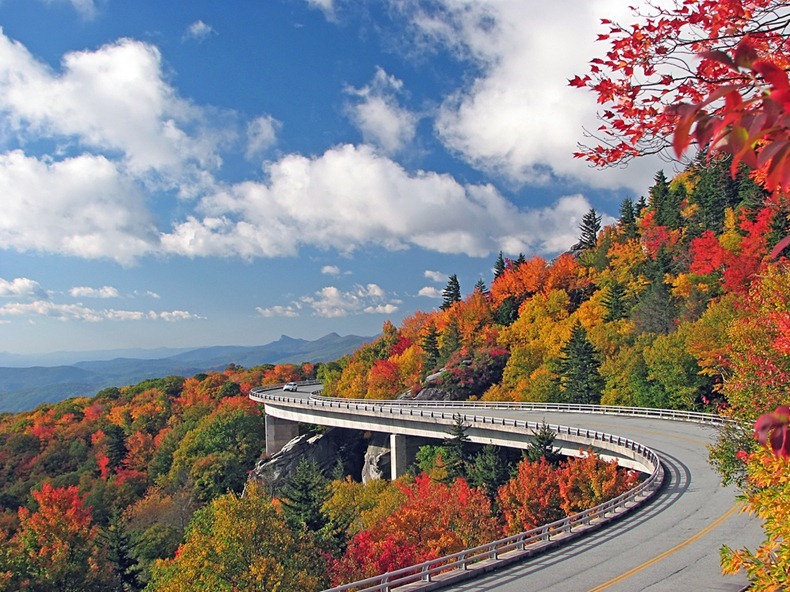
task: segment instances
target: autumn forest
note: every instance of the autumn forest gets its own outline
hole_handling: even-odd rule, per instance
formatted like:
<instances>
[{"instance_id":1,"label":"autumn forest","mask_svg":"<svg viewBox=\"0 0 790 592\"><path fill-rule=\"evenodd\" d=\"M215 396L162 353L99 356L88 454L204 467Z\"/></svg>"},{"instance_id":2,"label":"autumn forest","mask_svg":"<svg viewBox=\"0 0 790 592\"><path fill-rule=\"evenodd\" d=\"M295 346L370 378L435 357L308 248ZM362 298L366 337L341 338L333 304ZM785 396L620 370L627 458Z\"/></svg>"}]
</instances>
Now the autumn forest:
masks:
<instances>
[{"instance_id":1,"label":"autumn forest","mask_svg":"<svg viewBox=\"0 0 790 592\"><path fill-rule=\"evenodd\" d=\"M583 216L576 245L554 258L503 255L482 264L476 285L461 286L456 275L449 276L440 307L411 315L397 326L386 321L378 337L349 356L324 364L237 366L189 377L158 377L0 418L0 589L32 591L148 591L319 590L440 556L555 520L599 503L633 487L640 477L590 453L569 459L556 454L551 430L544 426L523 452L469 444L460 418L444 440L422 448L408 473L395 481L361 480L340 461L329 471L306 459L277 484L249 476L265 453L263 408L247 397L253 387L310 379L323 381L325 396L371 399L397 398L578 403L692 410L724 415L738 421L721 430L709 458L724 482L740 485L750 507L764 522L767 542L756 551L722 549L723 571L747 570L757 589L777 590L788 583L790 411L787 407L790 378L790 199L790 97L783 3L769 0L690 0L656 12L643 28L607 23L610 52L569 83L600 95L602 127L578 155L601 167L671 148L678 162L645 181L645 195L621 202L616 221L607 225L594 209ZM675 79L659 71L673 59L701 55L699 69ZM689 43L675 43L688 22L699 34ZM655 77L654 84L635 84L634 69Z\"/></svg>"}]
</instances>

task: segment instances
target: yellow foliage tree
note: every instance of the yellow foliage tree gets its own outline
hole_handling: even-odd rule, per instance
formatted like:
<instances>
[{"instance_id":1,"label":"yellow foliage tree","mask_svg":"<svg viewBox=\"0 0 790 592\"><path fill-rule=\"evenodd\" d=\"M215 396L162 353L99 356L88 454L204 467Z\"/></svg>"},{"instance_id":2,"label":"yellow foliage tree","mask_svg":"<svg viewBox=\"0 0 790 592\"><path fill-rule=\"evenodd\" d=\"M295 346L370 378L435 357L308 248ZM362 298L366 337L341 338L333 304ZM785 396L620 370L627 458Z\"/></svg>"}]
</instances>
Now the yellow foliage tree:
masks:
<instances>
[{"instance_id":1,"label":"yellow foliage tree","mask_svg":"<svg viewBox=\"0 0 790 592\"><path fill-rule=\"evenodd\" d=\"M285 519L259 487L251 483L243 497L230 494L218 498L205 508L197 512L184 542L173 559L158 561L153 571L153 579L147 588L159 592L233 592L237 590L256 591L302 592L323 589L327 585L325 563L314 543L303 533L292 531Z\"/></svg>"}]
</instances>

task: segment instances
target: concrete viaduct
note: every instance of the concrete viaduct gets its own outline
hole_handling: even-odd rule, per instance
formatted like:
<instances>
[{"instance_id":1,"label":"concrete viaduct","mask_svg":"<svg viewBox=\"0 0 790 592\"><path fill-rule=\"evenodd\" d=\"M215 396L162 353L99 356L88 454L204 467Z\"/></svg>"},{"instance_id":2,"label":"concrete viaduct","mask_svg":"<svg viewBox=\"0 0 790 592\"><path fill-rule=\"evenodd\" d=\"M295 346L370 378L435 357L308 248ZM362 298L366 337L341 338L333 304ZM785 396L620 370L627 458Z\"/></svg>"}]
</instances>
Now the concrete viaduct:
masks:
<instances>
[{"instance_id":1,"label":"concrete viaduct","mask_svg":"<svg viewBox=\"0 0 790 592\"><path fill-rule=\"evenodd\" d=\"M708 465L706 445L715 437L710 425L720 420L710 415L664 410L531 404L336 400L312 395L321 385L303 384L293 393L270 389L254 389L250 397L266 406L267 452L274 453L299 432L297 422L390 433L392 476L402 474L413 456L410 438L446 438L458 413L470 427L467 434L472 442L524 448L530 440L532 430L545 421L559 434L554 444L566 454L577 454L590 447L603 456L648 475L640 489L611 507L601 509L445 558L443 564L427 563L332 590L398 591L444 589L471 591L522 592L526 590L557 591L625 591L677 592L683 590L742 592L747 584L745 576L722 576L717 553L721 545L756 547L763 537L757 520L739 512L735 489L721 487L717 476Z\"/></svg>"}]
</instances>

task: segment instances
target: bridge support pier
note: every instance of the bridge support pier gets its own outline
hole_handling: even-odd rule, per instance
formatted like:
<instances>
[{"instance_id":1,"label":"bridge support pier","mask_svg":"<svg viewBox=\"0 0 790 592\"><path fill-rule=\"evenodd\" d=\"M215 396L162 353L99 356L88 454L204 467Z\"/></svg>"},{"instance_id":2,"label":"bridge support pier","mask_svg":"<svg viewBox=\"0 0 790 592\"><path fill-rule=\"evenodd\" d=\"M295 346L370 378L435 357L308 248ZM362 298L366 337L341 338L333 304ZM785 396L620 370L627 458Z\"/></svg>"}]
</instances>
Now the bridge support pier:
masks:
<instances>
[{"instance_id":1,"label":"bridge support pier","mask_svg":"<svg viewBox=\"0 0 790 592\"><path fill-rule=\"evenodd\" d=\"M299 424L296 422L275 417L270 415L265 415L265 427L266 453L270 456L278 452L291 440L299 435Z\"/></svg>"},{"instance_id":2,"label":"bridge support pier","mask_svg":"<svg viewBox=\"0 0 790 592\"><path fill-rule=\"evenodd\" d=\"M390 434L390 455L391 477L393 481L405 473L409 465L409 456L407 448L407 436L399 434Z\"/></svg>"}]
</instances>

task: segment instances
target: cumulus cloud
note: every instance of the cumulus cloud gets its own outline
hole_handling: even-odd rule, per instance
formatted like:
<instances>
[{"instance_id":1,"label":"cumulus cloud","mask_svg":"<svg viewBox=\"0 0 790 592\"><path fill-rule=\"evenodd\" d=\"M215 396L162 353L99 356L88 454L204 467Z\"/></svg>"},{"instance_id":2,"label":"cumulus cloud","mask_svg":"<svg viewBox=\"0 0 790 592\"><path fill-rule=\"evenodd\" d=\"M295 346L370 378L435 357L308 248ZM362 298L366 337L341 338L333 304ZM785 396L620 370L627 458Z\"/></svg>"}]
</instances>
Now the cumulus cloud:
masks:
<instances>
[{"instance_id":1,"label":"cumulus cloud","mask_svg":"<svg viewBox=\"0 0 790 592\"><path fill-rule=\"evenodd\" d=\"M275 144L277 140L277 133L282 124L271 116L261 116L250 122L247 127L247 143L246 156L250 160L265 152Z\"/></svg>"},{"instance_id":2,"label":"cumulus cloud","mask_svg":"<svg viewBox=\"0 0 790 592\"><path fill-rule=\"evenodd\" d=\"M447 281L448 275L438 271L429 270L425 270L423 276L435 282L442 282Z\"/></svg>"},{"instance_id":3,"label":"cumulus cloud","mask_svg":"<svg viewBox=\"0 0 790 592\"><path fill-rule=\"evenodd\" d=\"M189 25L184 35L184 39L191 39L200 42L213 35L216 34L215 30L208 24L201 20L197 20Z\"/></svg>"},{"instance_id":4,"label":"cumulus cloud","mask_svg":"<svg viewBox=\"0 0 790 592\"><path fill-rule=\"evenodd\" d=\"M388 74L379 66L370 84L361 88L348 88L346 92L355 99L346 107L352 120L362 133L365 141L376 145L386 153L393 154L399 152L414 139L418 117L414 114L398 105L397 94L402 91L402 81Z\"/></svg>"},{"instance_id":5,"label":"cumulus cloud","mask_svg":"<svg viewBox=\"0 0 790 592\"><path fill-rule=\"evenodd\" d=\"M421 296L431 298L437 298L437 299L442 297L442 291L435 287L431 286L425 286L419 290L418 295Z\"/></svg>"},{"instance_id":6,"label":"cumulus cloud","mask_svg":"<svg viewBox=\"0 0 790 592\"><path fill-rule=\"evenodd\" d=\"M292 154L267 166L267 181L240 183L203 199L199 208L204 217L190 216L161 237L162 245L167 252L191 256L240 256L246 258L292 256L305 244L347 253L367 245L377 245L392 250L414 247L445 253L487 256L500 250L510 253L531 252L555 253L564 250L575 242L581 216L591 208L583 196L563 197L552 206L541 209L521 210L507 200L491 185L462 185L449 175L420 171L411 174L393 160L378 154L369 146L342 145L313 158Z\"/></svg>"},{"instance_id":7,"label":"cumulus cloud","mask_svg":"<svg viewBox=\"0 0 790 592\"><path fill-rule=\"evenodd\" d=\"M81 286L77 287L74 287L70 289L69 293L72 297L77 298L83 297L104 299L111 298L117 298L121 296L116 288L109 286L104 286L100 288L96 288Z\"/></svg>"},{"instance_id":8,"label":"cumulus cloud","mask_svg":"<svg viewBox=\"0 0 790 592\"><path fill-rule=\"evenodd\" d=\"M601 17L627 20L630 13L627 4L618 0L578 1L572 3L573 18L568 18L569 2L524 3L507 0L482 0L478 2L443 0L428 4L397 0L393 5L400 7L419 33L421 42L444 46L457 54L460 59L474 61L480 74L447 98L437 117L436 130L447 147L478 168L504 175L518 183L547 183L556 175L574 177L595 185L614 186L630 183L642 191L645 176L662 167L656 159L639 159L625 172L620 169L608 171L591 170L585 162L571 157L583 137L583 128L596 129L597 98L591 93L568 87L567 80L587 71L588 61L606 49L595 41Z\"/></svg>"},{"instance_id":9,"label":"cumulus cloud","mask_svg":"<svg viewBox=\"0 0 790 592\"><path fill-rule=\"evenodd\" d=\"M281 306L277 305L272 307L256 307L256 311L262 316L267 318L276 317L298 317L299 315L298 306L294 306L290 305L286 306Z\"/></svg>"},{"instance_id":10,"label":"cumulus cloud","mask_svg":"<svg viewBox=\"0 0 790 592\"><path fill-rule=\"evenodd\" d=\"M16 278L10 281L0 278L0 297L35 298L44 299L48 298L47 294L37 281L27 278Z\"/></svg>"},{"instance_id":11,"label":"cumulus cloud","mask_svg":"<svg viewBox=\"0 0 790 592\"><path fill-rule=\"evenodd\" d=\"M145 205L145 198L141 191L117 169L116 165L102 156L83 155L53 163L27 156L18 150L0 155L0 192L3 196L3 214L0 218L0 248L22 251L55 252L91 259L110 257L123 264L130 264L138 257L152 250L158 240L153 220Z\"/></svg>"},{"instance_id":12,"label":"cumulus cloud","mask_svg":"<svg viewBox=\"0 0 790 592\"><path fill-rule=\"evenodd\" d=\"M321 268L321 273L325 275L331 275L335 276L340 275L341 271L339 267L334 265L326 265Z\"/></svg>"},{"instance_id":13,"label":"cumulus cloud","mask_svg":"<svg viewBox=\"0 0 790 592\"><path fill-rule=\"evenodd\" d=\"M371 283L364 286L358 285L349 291L343 291L333 286L324 287L313 295L301 298L301 302L312 308L316 316L331 318L344 317L357 314L390 314L398 310L400 300L387 296L383 289L376 284Z\"/></svg>"},{"instance_id":14,"label":"cumulus cloud","mask_svg":"<svg viewBox=\"0 0 790 592\"><path fill-rule=\"evenodd\" d=\"M217 147L223 135L208 126L203 111L180 97L164 79L160 53L155 46L130 39L123 39L95 50L71 52L63 56L61 72L56 72L38 60L21 44L10 39L0 31L0 109L11 129L28 139L43 138L74 142L81 147L123 155L124 166L137 175L155 172L166 177L172 185L186 181L187 173L200 176L193 168L204 169L219 166Z\"/></svg>"}]
</instances>

